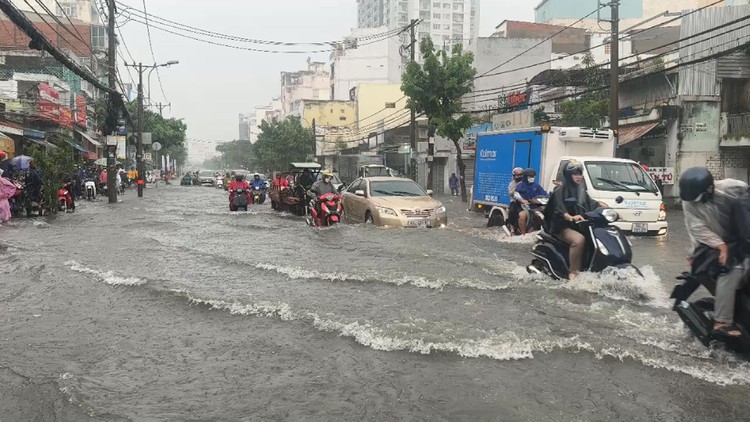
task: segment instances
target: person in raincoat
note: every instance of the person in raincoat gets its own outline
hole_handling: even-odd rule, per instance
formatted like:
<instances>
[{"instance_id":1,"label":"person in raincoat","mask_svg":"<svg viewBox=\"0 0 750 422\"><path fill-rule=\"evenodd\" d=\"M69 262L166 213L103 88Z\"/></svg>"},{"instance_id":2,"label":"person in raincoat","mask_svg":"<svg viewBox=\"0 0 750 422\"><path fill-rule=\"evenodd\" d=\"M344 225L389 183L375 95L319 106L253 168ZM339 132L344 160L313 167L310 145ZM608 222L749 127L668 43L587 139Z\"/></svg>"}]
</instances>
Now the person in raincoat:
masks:
<instances>
[{"instance_id":1,"label":"person in raincoat","mask_svg":"<svg viewBox=\"0 0 750 422\"><path fill-rule=\"evenodd\" d=\"M736 290L742 285L743 267L736 264L730 255L728 244L734 243L738 240L732 213L734 204L748 189L748 185L742 181L731 179L715 181L711 173L704 167L694 167L686 170L680 177L680 196L683 202L684 218L693 251L702 244L719 251L719 261L722 266L730 266L729 271L721 275L717 280L715 300L714 332L720 335L735 337L743 335L738 327L734 323L734 313Z\"/></svg>"},{"instance_id":2,"label":"person in raincoat","mask_svg":"<svg viewBox=\"0 0 750 422\"><path fill-rule=\"evenodd\" d=\"M9 180L2 176L4 170L0 170L0 223L3 223L11 219L11 210L9 200L9 198L13 197L16 193L16 186Z\"/></svg>"},{"instance_id":3,"label":"person in raincoat","mask_svg":"<svg viewBox=\"0 0 750 422\"><path fill-rule=\"evenodd\" d=\"M452 173L449 179L449 185L451 192L452 196L457 196L459 191L459 179L456 175L455 173Z\"/></svg>"}]
</instances>

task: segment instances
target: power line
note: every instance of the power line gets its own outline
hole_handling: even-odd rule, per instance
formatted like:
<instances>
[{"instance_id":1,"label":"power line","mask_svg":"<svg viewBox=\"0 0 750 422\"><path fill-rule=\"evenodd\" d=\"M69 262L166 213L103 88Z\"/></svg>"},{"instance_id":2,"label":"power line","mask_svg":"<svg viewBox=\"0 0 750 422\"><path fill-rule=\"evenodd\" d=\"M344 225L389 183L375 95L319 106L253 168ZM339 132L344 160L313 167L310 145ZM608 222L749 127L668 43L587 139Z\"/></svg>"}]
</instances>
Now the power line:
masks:
<instances>
[{"instance_id":1,"label":"power line","mask_svg":"<svg viewBox=\"0 0 750 422\"><path fill-rule=\"evenodd\" d=\"M39 18L56 34L62 39L65 40L69 47L80 53L81 57L85 57L87 55L79 49L74 45L67 41L63 35L50 23L35 9L28 0L23 0Z\"/></svg>"},{"instance_id":2,"label":"power line","mask_svg":"<svg viewBox=\"0 0 750 422\"><path fill-rule=\"evenodd\" d=\"M72 27L78 35L78 37L81 41L86 42L83 40L83 36L78 30L65 10L60 4L57 0L54 1ZM45 5L38 0L36 1L43 6Z\"/></svg>"},{"instance_id":3,"label":"power line","mask_svg":"<svg viewBox=\"0 0 750 422\"><path fill-rule=\"evenodd\" d=\"M157 61L154 52L151 35L150 26L148 20L148 16L146 16L145 21L148 37L149 46L153 61L156 65ZM168 100L164 91L160 75L160 71L158 67L156 67L157 80L159 84L160 90L164 99L164 100L168 102ZM143 8L146 14L146 0L142 0ZM151 94L149 91L149 99ZM110 1L116 1L112 0Z\"/></svg>"}]
</instances>

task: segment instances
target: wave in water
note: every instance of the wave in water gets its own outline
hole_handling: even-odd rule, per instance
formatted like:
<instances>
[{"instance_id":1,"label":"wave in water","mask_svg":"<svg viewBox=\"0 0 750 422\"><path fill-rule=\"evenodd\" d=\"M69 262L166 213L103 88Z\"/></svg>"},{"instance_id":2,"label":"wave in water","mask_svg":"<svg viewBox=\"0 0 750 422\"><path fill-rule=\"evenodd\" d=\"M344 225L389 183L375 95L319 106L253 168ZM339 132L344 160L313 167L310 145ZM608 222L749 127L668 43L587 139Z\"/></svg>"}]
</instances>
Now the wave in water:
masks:
<instances>
[{"instance_id":1,"label":"wave in water","mask_svg":"<svg viewBox=\"0 0 750 422\"><path fill-rule=\"evenodd\" d=\"M91 275L98 279L98 280L110 285L136 286L145 284L147 281L136 277L124 277L116 275L113 271L102 271L90 268L76 261L66 261L65 265L69 266L71 270L81 273Z\"/></svg>"}]
</instances>

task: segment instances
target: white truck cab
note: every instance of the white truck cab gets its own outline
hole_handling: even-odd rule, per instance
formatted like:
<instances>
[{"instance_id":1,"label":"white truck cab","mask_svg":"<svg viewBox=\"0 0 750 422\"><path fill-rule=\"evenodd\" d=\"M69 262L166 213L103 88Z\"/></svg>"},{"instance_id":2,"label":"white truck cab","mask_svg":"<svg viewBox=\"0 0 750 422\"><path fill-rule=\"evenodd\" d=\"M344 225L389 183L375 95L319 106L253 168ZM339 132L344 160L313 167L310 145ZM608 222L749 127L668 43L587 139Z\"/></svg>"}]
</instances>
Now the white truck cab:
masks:
<instances>
[{"instance_id":1,"label":"white truck cab","mask_svg":"<svg viewBox=\"0 0 750 422\"><path fill-rule=\"evenodd\" d=\"M668 226L666 219L666 213L660 191L647 172L636 162L632 160L607 157L564 156L559 159L553 176L546 187L551 192L562 179L562 171L572 159L581 163L584 168L584 178L588 194L593 199L603 203L618 212L619 218L613 224L628 234L641 235L661 236L667 234Z\"/></svg>"}]
</instances>

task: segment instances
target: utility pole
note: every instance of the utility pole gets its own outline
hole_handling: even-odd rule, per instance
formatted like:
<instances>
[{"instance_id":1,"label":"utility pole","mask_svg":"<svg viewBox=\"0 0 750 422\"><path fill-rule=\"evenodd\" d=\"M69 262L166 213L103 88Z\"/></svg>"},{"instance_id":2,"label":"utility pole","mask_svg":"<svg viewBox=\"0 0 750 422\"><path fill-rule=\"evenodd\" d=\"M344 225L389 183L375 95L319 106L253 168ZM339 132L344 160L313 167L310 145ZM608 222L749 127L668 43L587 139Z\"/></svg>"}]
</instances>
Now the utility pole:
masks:
<instances>
[{"instance_id":1,"label":"utility pole","mask_svg":"<svg viewBox=\"0 0 750 422\"><path fill-rule=\"evenodd\" d=\"M171 110L171 103L166 104L158 103L156 104L152 104L159 109L159 113L162 118L163 116L163 109L169 107Z\"/></svg>"},{"instance_id":2,"label":"utility pole","mask_svg":"<svg viewBox=\"0 0 750 422\"><path fill-rule=\"evenodd\" d=\"M116 87L116 43L115 26L116 22L115 18L116 10L115 0L107 0L108 12L108 85L111 91L108 95L108 111L109 115L107 120L108 126L105 131L105 136L114 135L117 124L117 109L113 98ZM109 145L108 142L106 146L107 162L107 179L108 201L111 205L117 203L116 168L116 151L117 145Z\"/></svg>"},{"instance_id":3,"label":"utility pole","mask_svg":"<svg viewBox=\"0 0 750 422\"><path fill-rule=\"evenodd\" d=\"M613 157L616 156L619 143L619 136L618 132L619 128L619 0L611 0L610 6L611 8L611 37L610 44L611 48L610 67L610 128L613 132L615 141L614 144Z\"/></svg>"},{"instance_id":4,"label":"utility pole","mask_svg":"<svg viewBox=\"0 0 750 422\"><path fill-rule=\"evenodd\" d=\"M317 137L316 126L316 122L315 118L313 118L311 123L312 135L312 153L315 161L316 159L317 161L316 153L317 155Z\"/></svg>"},{"instance_id":5,"label":"utility pole","mask_svg":"<svg viewBox=\"0 0 750 422\"><path fill-rule=\"evenodd\" d=\"M416 112L412 107L410 117L410 140L412 155L413 158L417 151L417 133ZM412 19L410 27L410 48L411 46L410 56L411 62L415 62L416 58L416 50L417 42L416 33L417 19ZM413 179L417 182L417 173L414 159L412 159L410 173Z\"/></svg>"},{"instance_id":6,"label":"utility pole","mask_svg":"<svg viewBox=\"0 0 750 422\"><path fill-rule=\"evenodd\" d=\"M142 199L143 195L145 168L143 158L143 145L144 115L143 82L143 67L142 63L137 64L139 76L138 91L138 111L137 115L138 125L138 134L136 146L136 161L138 177L137 178L137 189L138 197Z\"/></svg>"}]
</instances>

